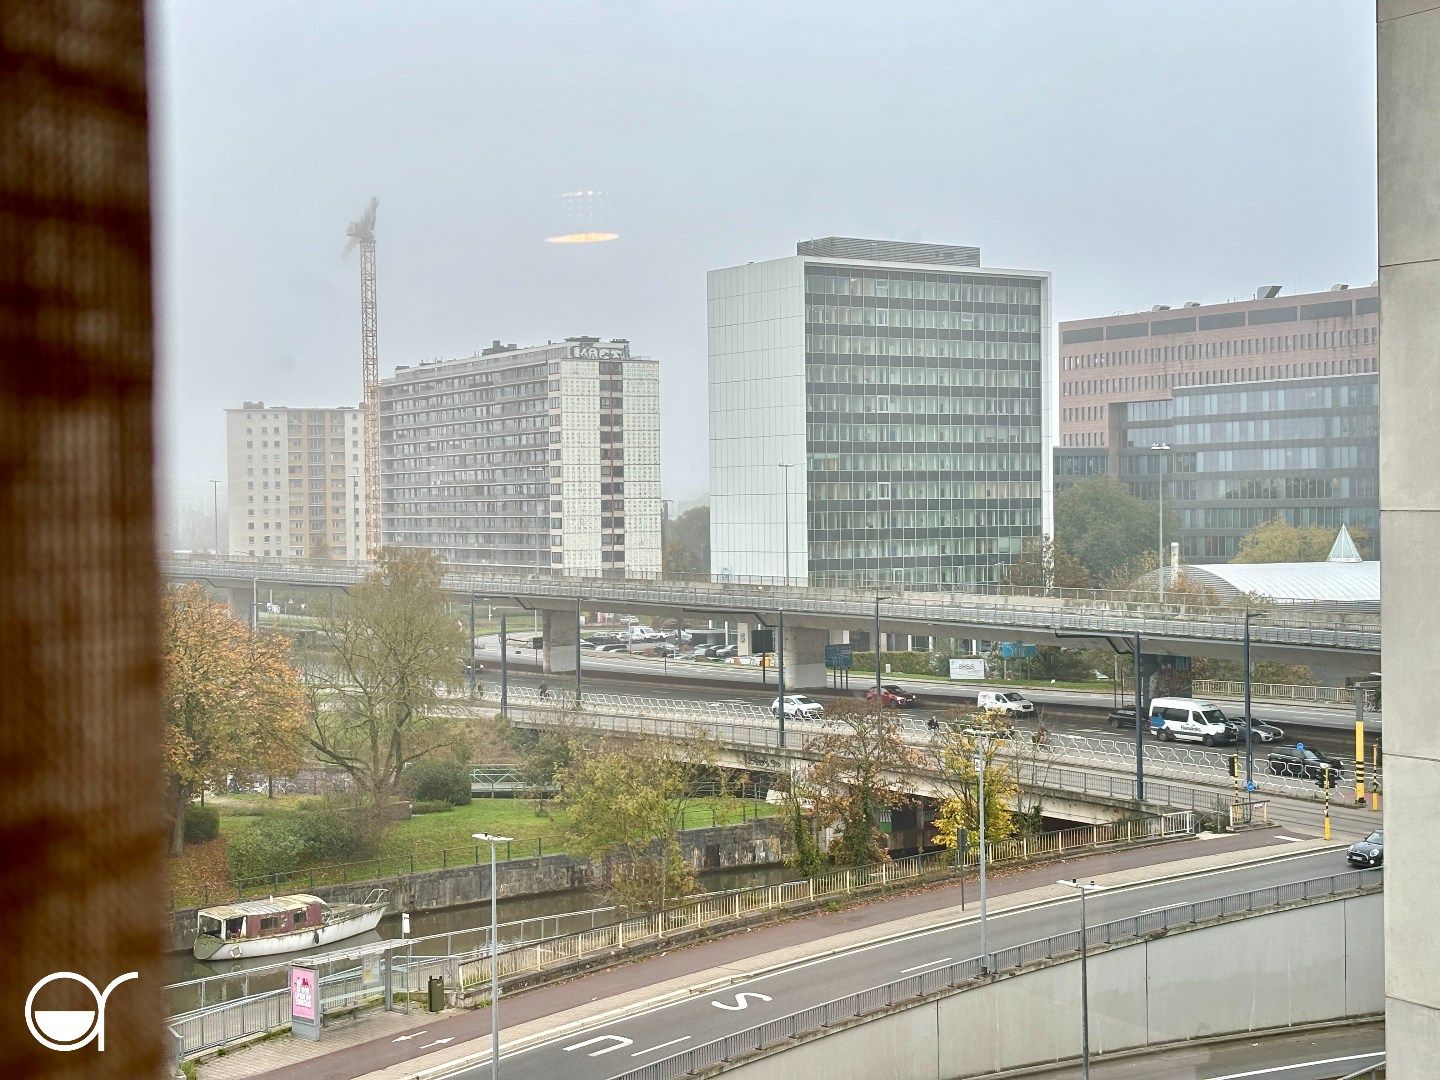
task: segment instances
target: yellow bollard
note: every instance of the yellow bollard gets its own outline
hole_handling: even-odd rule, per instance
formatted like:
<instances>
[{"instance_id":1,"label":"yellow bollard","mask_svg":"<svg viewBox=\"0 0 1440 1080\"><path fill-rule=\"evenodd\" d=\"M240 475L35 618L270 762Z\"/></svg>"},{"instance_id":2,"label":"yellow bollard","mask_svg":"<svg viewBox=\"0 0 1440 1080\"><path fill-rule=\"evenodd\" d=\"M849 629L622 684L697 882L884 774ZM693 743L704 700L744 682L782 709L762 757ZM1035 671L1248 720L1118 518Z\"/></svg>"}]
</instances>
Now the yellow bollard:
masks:
<instances>
[{"instance_id":1,"label":"yellow bollard","mask_svg":"<svg viewBox=\"0 0 1440 1080\"><path fill-rule=\"evenodd\" d=\"M1323 838L1328 841L1332 839L1332 831L1330 813L1330 796L1331 792L1330 779L1330 768L1328 764L1323 767L1322 780L1324 788L1324 805Z\"/></svg>"}]
</instances>

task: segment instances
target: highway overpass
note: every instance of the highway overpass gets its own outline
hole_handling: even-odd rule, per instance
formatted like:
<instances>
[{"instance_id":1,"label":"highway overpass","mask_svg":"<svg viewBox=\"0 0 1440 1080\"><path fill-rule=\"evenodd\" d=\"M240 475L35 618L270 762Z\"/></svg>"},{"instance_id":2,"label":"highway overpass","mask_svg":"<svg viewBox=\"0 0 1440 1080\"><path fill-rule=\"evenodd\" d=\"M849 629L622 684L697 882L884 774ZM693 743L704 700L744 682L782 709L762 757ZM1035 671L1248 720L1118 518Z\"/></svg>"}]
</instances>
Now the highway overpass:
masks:
<instances>
[{"instance_id":1,"label":"highway overpass","mask_svg":"<svg viewBox=\"0 0 1440 1080\"><path fill-rule=\"evenodd\" d=\"M496 569L447 572L443 586L453 595L540 613L547 671L572 672L577 661L578 607L683 619L710 618L734 620L744 626L782 627L789 686L795 689L825 685L824 646L845 631L870 631L878 618L883 632L1051 644L1106 637L1120 650L1130 649L1138 634L1142 658L1170 655L1239 659L1244 627L1239 609L1182 603L1155 603L1131 593L1063 590L1057 595L1035 595L1033 590L933 591L890 589L879 593L847 588L789 586L772 582L587 577L562 574L519 574ZM1266 618L1251 622L1252 659L1312 664L1323 658L1352 664L1357 675L1377 667L1380 648L1378 615L1339 605L1275 603ZM162 561L162 575L173 581L202 581L228 592L238 614L250 613L257 586L344 590L356 584L369 569L365 565L241 559L171 558Z\"/></svg>"}]
</instances>

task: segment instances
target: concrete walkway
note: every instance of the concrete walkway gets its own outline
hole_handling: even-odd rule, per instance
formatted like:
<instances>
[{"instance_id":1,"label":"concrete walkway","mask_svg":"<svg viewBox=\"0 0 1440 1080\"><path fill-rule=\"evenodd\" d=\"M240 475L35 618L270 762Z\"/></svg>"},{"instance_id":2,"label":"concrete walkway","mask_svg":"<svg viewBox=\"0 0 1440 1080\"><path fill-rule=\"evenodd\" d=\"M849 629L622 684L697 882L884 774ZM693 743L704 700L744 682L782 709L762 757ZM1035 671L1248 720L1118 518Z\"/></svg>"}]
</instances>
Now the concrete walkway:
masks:
<instances>
[{"instance_id":1,"label":"concrete walkway","mask_svg":"<svg viewBox=\"0 0 1440 1080\"><path fill-rule=\"evenodd\" d=\"M502 1014L516 1019L502 1028L502 1053L736 982L788 965L946 923L978 918L974 882L967 887L967 909L961 913L956 886L886 898L828 914L791 920L779 927L746 931L509 997L502 1004ZM419 1072L459 1061L488 1062L489 1011L482 1009L424 1013L369 1013L360 1021L326 1029L315 1044L285 1034L200 1064L200 1080L240 1080L251 1076L283 1080L408 1080ZM1056 876L1091 876L1111 888L1186 876L1320 850L1344 848L1344 843L1316 840L1288 843L1267 832L1235 835L1090 855L992 877L989 908L995 914L1071 895L1067 888L1054 884ZM824 929L841 920L867 924L856 929L828 934ZM794 941L779 948L765 947L782 940ZM426 1052L427 1044L442 1040L442 1045ZM1195 857L1179 859L1182 850Z\"/></svg>"}]
</instances>

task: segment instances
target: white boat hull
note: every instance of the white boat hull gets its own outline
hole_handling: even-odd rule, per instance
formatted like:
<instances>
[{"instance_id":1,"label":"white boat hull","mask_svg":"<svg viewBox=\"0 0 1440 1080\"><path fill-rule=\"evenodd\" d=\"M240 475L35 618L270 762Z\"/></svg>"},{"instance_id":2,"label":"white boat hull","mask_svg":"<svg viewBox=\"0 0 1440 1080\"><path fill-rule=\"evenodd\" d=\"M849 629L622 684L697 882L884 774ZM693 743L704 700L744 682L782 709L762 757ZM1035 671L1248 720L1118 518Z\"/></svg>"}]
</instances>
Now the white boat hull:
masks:
<instances>
[{"instance_id":1,"label":"white boat hull","mask_svg":"<svg viewBox=\"0 0 1440 1080\"><path fill-rule=\"evenodd\" d=\"M318 927L258 938L226 940L216 952L204 959L216 961L284 954L333 943L373 930L385 913L386 904L365 905L349 917L330 920Z\"/></svg>"}]
</instances>

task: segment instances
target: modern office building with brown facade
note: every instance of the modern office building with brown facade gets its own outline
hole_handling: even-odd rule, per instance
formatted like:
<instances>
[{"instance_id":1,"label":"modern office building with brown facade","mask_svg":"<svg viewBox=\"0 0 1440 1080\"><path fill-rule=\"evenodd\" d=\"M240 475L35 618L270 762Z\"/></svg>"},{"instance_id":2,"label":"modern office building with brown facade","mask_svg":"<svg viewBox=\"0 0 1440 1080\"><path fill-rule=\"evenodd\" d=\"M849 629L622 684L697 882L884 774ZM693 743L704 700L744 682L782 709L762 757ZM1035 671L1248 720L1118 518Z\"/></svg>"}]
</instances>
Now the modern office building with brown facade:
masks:
<instances>
[{"instance_id":1,"label":"modern office building with brown facade","mask_svg":"<svg viewBox=\"0 0 1440 1080\"><path fill-rule=\"evenodd\" d=\"M1357 526L1378 534L1378 290L1373 286L1283 297L1278 287L1267 286L1252 300L1205 305L1190 302L1177 309L1161 305L1147 312L1060 323L1059 444L1055 452L1056 492L1088 476L1117 476L1141 498L1157 499L1160 485L1179 518L1178 540L1186 562L1224 561L1232 557L1244 532L1278 516L1296 525Z\"/></svg>"}]
</instances>

